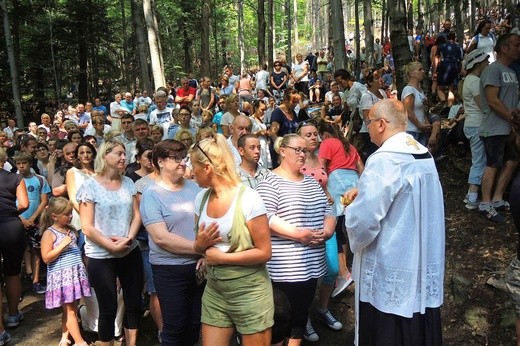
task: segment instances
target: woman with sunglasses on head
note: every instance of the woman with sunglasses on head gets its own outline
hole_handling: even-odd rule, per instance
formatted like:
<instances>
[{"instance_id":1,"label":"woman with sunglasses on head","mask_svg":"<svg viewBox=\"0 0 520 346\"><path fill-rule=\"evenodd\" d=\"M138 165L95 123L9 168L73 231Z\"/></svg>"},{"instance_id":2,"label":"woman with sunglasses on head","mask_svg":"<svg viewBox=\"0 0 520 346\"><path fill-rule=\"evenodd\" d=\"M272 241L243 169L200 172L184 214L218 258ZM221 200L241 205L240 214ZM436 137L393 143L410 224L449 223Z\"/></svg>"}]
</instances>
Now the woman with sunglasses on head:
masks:
<instances>
[{"instance_id":1,"label":"woman with sunglasses on head","mask_svg":"<svg viewBox=\"0 0 520 346\"><path fill-rule=\"evenodd\" d=\"M370 138L367 127L364 122L368 117L369 110L373 105L383 99L387 98L385 91L382 88L384 83L381 75L378 70L370 70L366 77L367 91L364 92L361 98L359 109L363 119L363 123L360 132L363 138L364 145L362 154L364 155L365 160L379 148L370 140Z\"/></svg>"},{"instance_id":2,"label":"woman with sunglasses on head","mask_svg":"<svg viewBox=\"0 0 520 346\"><path fill-rule=\"evenodd\" d=\"M351 275L347 268L346 257L346 242L344 227L344 206L341 202L341 198L345 192L356 186L359 178L364 169L363 163L356 149L345 137L343 133L337 125L328 123L321 123L318 128L319 135L322 139L318 156L320 162L327 172L328 178L327 189L332 197L334 203L333 207L337 222L335 230L338 242L339 262L339 272L336 284L336 287L332 293L332 298L341 293L352 281Z\"/></svg>"},{"instance_id":3,"label":"woman with sunglasses on head","mask_svg":"<svg viewBox=\"0 0 520 346\"><path fill-rule=\"evenodd\" d=\"M290 302L289 323L281 338L272 342L281 343L285 337L289 345L299 345L304 335L308 318L308 312L314 298L318 280L326 273L325 241L333 235L336 219L326 195L316 180L300 171L305 163L308 150L306 140L296 134L288 134L278 141L275 148L280 153L280 165L258 185L257 190L265 203L271 231L272 257L267 265L274 288L284 293Z\"/></svg>"},{"instance_id":4,"label":"woman with sunglasses on head","mask_svg":"<svg viewBox=\"0 0 520 346\"><path fill-rule=\"evenodd\" d=\"M163 140L154 147L153 154L153 164L158 173L155 179L149 181L142 194L140 206L143 222L149 235L149 261L152 267L153 281L162 314L162 328L158 324L163 345L193 345L198 342L200 331L201 299L204 286L197 283L196 273L201 255L197 250L203 251L220 240L216 224L209 224L206 229L202 223L199 229L197 240L195 240L195 215L196 211L194 201L201 188L194 182L183 178L186 168L187 147L181 142L174 140Z\"/></svg>"},{"instance_id":5,"label":"woman with sunglasses on head","mask_svg":"<svg viewBox=\"0 0 520 346\"><path fill-rule=\"evenodd\" d=\"M254 190L242 184L235 167L234 159L224 136L217 134L212 138L208 138L194 144L189 150L195 179L200 186L206 188L197 195L195 202L196 223L200 225L199 229L204 225L217 224L220 237L218 243L208 248L196 246L197 252L204 254L207 262L207 282L202 301L202 329L203 345L228 345L235 329L242 335L242 345L270 345L274 311L272 288L265 263L271 258L271 246L269 230L265 207L258 193Z\"/></svg>"},{"instance_id":6,"label":"woman with sunglasses on head","mask_svg":"<svg viewBox=\"0 0 520 346\"><path fill-rule=\"evenodd\" d=\"M125 147L120 141L106 140L100 145L95 161L95 175L85 181L79 189L76 196L79 206L82 229L85 236L85 252L90 283L96 292L99 310L98 334L101 345L108 346L114 344L114 326L117 308L117 278L122 289L125 305L125 313L124 326L127 345L135 345L141 311L141 295L143 283L142 258L135 239L140 226L141 221L135 187L131 179L121 174L125 166Z\"/></svg>"},{"instance_id":7,"label":"woman with sunglasses on head","mask_svg":"<svg viewBox=\"0 0 520 346\"><path fill-rule=\"evenodd\" d=\"M274 69L270 77L270 84L272 93L278 104L283 97L285 89L286 89L289 76L287 74L282 68L282 63L278 60L274 62Z\"/></svg>"},{"instance_id":8,"label":"woman with sunglasses on head","mask_svg":"<svg viewBox=\"0 0 520 346\"><path fill-rule=\"evenodd\" d=\"M432 137L430 133L436 138L436 134L426 115L427 105L427 98L422 89L421 84L425 74L422 64L418 62L409 62L404 68L405 73L408 83L401 92L401 99L407 111L408 117L406 132L423 145L428 147L428 143Z\"/></svg>"}]
</instances>

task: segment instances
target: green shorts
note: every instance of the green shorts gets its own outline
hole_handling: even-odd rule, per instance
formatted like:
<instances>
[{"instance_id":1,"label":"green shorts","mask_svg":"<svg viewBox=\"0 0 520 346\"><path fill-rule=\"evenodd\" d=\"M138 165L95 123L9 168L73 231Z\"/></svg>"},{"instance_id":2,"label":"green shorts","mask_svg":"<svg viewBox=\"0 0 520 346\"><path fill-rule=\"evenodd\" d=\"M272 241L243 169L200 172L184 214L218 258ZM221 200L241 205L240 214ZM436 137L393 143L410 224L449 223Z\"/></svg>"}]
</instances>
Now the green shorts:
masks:
<instances>
[{"instance_id":1,"label":"green shorts","mask_svg":"<svg viewBox=\"0 0 520 346\"><path fill-rule=\"evenodd\" d=\"M235 326L238 332L245 335L261 332L273 326L274 322L274 306L272 285L265 265L253 272L250 268L238 266L226 266L226 270L236 272L244 271L246 275L224 280L218 278L219 271L213 271L212 267L208 267L207 282L202 299L201 323L208 325L223 328L230 328Z\"/></svg>"},{"instance_id":2,"label":"green shorts","mask_svg":"<svg viewBox=\"0 0 520 346\"><path fill-rule=\"evenodd\" d=\"M506 271L505 278L506 282L506 286L508 290L509 296L513 303L517 317L520 318L520 262L515 255Z\"/></svg>"}]
</instances>

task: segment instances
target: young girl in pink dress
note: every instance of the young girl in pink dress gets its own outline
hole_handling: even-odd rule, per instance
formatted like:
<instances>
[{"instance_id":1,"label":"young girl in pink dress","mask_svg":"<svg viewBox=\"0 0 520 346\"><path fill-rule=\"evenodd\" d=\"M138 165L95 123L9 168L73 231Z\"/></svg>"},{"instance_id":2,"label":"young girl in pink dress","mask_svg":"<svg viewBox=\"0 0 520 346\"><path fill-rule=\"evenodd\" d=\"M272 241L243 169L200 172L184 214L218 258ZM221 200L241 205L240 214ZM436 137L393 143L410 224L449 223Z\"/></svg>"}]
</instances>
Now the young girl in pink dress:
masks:
<instances>
[{"instance_id":1,"label":"young girl in pink dress","mask_svg":"<svg viewBox=\"0 0 520 346\"><path fill-rule=\"evenodd\" d=\"M87 345L81 334L77 320L76 301L84 296L90 296L90 286L85 268L81 259L81 253L76 243L77 237L74 229L70 226L73 206L67 199L60 197L51 199L48 206L41 216L41 229L43 233L41 243L42 260L47 264L47 288L45 298L45 304L47 309L63 307L62 328L62 338L58 346L66 346L71 343L68 337L70 333L77 346L83 346Z\"/></svg>"}]
</instances>

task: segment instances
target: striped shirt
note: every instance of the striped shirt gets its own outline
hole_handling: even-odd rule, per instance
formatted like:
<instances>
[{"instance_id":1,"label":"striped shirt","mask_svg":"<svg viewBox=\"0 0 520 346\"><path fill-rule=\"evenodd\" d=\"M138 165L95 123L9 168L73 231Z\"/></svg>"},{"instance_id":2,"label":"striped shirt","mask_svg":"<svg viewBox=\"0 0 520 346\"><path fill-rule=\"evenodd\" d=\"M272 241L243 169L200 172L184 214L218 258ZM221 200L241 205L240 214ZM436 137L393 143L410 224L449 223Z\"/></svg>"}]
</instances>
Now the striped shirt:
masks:
<instances>
[{"instance_id":1,"label":"striped shirt","mask_svg":"<svg viewBox=\"0 0 520 346\"><path fill-rule=\"evenodd\" d=\"M269 220L275 215L297 227L310 229L323 230L325 214L333 215L333 212L322 189L316 180L309 176L304 176L302 181L296 182L287 180L272 172L258 185L257 189L265 204ZM323 276L326 270L325 245L311 247L289 239L282 238L273 234L271 236L272 246L272 259L266 264L273 282L299 282Z\"/></svg>"}]
</instances>

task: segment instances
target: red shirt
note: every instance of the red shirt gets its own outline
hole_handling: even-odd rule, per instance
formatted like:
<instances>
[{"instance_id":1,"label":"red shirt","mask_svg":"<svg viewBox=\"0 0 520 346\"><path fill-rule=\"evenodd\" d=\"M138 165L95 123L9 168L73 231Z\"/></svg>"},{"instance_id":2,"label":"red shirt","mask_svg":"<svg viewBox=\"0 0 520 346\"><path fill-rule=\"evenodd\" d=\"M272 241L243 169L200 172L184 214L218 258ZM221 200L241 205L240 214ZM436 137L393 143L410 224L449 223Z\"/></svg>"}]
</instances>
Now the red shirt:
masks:
<instances>
[{"instance_id":1,"label":"red shirt","mask_svg":"<svg viewBox=\"0 0 520 346\"><path fill-rule=\"evenodd\" d=\"M353 145L350 145L349 155L345 151L342 142L337 138L327 138L320 145L318 157L321 158L327 159L329 162L327 169L327 175L337 169L348 169L352 170L357 171L357 162L361 159L356 149Z\"/></svg>"},{"instance_id":2,"label":"red shirt","mask_svg":"<svg viewBox=\"0 0 520 346\"><path fill-rule=\"evenodd\" d=\"M192 87L189 87L187 91L184 87L181 87L177 89L176 94L177 96L182 97L193 95L193 99L195 99L196 91L196 89ZM178 104L182 105L181 106L185 105L189 105L189 103L187 102L182 102Z\"/></svg>"}]
</instances>

